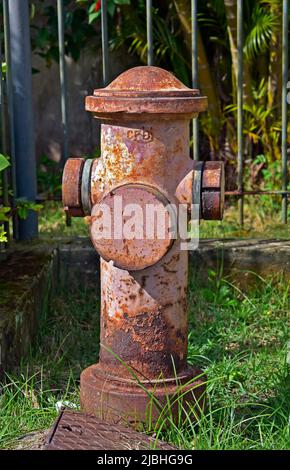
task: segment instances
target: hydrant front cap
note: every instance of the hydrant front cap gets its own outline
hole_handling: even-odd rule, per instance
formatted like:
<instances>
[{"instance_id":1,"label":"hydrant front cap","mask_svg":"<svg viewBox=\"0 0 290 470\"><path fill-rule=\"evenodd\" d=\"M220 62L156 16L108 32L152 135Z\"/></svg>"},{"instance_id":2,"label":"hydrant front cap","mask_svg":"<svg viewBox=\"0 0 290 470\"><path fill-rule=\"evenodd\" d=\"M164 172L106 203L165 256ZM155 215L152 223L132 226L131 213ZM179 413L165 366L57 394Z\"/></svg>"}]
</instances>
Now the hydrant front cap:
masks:
<instances>
[{"instance_id":1,"label":"hydrant front cap","mask_svg":"<svg viewBox=\"0 0 290 470\"><path fill-rule=\"evenodd\" d=\"M94 90L93 96L86 97L86 110L95 113L96 117L106 117L112 113L137 114L143 113L154 114L169 114L186 115L189 117L197 116L199 112L203 111L207 109L207 97L201 96L199 90L188 88L171 73L158 67L148 66L141 66L130 69L123 73L112 82L105 88Z\"/></svg>"},{"instance_id":2,"label":"hydrant front cap","mask_svg":"<svg viewBox=\"0 0 290 470\"><path fill-rule=\"evenodd\" d=\"M175 215L170 209L169 202L160 191L144 184L125 184L108 193L102 200L100 204L95 204L92 210L91 223L91 239L95 248L104 260L111 261L119 268L131 271L144 269L157 263L169 250L173 243L176 224ZM158 224L156 224L156 216L158 216Z\"/></svg>"}]
</instances>

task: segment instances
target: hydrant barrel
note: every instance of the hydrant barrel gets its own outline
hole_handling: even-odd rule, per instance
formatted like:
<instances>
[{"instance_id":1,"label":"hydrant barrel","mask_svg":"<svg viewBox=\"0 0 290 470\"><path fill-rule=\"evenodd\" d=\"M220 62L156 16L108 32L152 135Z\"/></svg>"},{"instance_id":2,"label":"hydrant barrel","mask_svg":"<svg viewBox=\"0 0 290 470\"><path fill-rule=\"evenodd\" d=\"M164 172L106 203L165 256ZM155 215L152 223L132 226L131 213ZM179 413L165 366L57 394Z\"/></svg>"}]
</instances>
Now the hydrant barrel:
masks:
<instances>
[{"instance_id":1,"label":"hydrant barrel","mask_svg":"<svg viewBox=\"0 0 290 470\"><path fill-rule=\"evenodd\" d=\"M180 231L180 205L190 208L193 202L199 207L198 217L206 219L220 219L223 211L223 165L219 162L194 163L189 156L189 124L191 119L207 108L207 98L201 96L198 90L189 89L170 73L157 67L137 67L122 74L104 89L95 90L93 95L86 98L86 109L101 121L101 156L91 163L88 177L83 170L85 163L76 162L65 168L64 184L77 184L79 189L71 192L64 187L64 204L77 214L86 213L91 209L90 234L94 246L101 256L101 331L99 363L88 368L81 374L81 404L83 409L113 422L127 419L130 423L145 419L148 396L132 378L136 378L149 390L153 390L163 404L168 398L176 396L178 386L192 382L186 401L198 400L204 391L201 379L193 379L201 372L187 364L188 313L187 308L188 257ZM76 166L79 171L78 175L70 176ZM164 230L163 236L157 231L161 224Z\"/></svg>"}]
</instances>

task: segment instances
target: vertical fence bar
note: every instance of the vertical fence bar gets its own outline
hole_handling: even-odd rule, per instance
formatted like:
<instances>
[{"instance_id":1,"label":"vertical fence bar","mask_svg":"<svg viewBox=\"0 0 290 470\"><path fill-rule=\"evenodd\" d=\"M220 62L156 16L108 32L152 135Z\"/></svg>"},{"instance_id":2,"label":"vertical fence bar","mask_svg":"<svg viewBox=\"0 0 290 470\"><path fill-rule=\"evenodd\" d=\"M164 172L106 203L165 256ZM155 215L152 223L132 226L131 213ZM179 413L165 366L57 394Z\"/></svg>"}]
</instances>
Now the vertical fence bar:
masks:
<instances>
[{"instance_id":1,"label":"vertical fence bar","mask_svg":"<svg viewBox=\"0 0 290 470\"><path fill-rule=\"evenodd\" d=\"M152 9L152 0L146 0L146 15L147 35L147 65L152 66L153 64L153 30Z\"/></svg>"},{"instance_id":2,"label":"vertical fence bar","mask_svg":"<svg viewBox=\"0 0 290 470\"><path fill-rule=\"evenodd\" d=\"M101 14L102 48L102 53L103 75L103 85L106 86L109 82L109 61L108 38L108 31L107 8L107 0L101 0Z\"/></svg>"},{"instance_id":3,"label":"vertical fence bar","mask_svg":"<svg viewBox=\"0 0 290 470\"><path fill-rule=\"evenodd\" d=\"M4 155L7 155L6 139L5 124L5 113L4 92L2 66L3 57L2 59L2 42L0 39L0 114L1 124L0 128L1 136L1 150ZM9 207L9 190L8 175L8 171L5 169L2 173L3 197L3 204L5 207ZM9 244L10 236L10 230L9 220L4 222L3 226L5 233Z\"/></svg>"},{"instance_id":4,"label":"vertical fence bar","mask_svg":"<svg viewBox=\"0 0 290 470\"><path fill-rule=\"evenodd\" d=\"M13 88L11 72L11 57L10 34L10 24L9 17L8 0L3 0L3 13L4 35L5 54L6 66L6 84L7 104L8 110L9 132L9 152L11 167L11 190L12 188L11 206L13 213L12 219L13 221L13 237L17 240L19 237L19 233L18 218L16 212L14 211L15 207L15 199L17 196L16 175L15 152L15 140L14 119L13 96Z\"/></svg>"},{"instance_id":5,"label":"vertical fence bar","mask_svg":"<svg viewBox=\"0 0 290 470\"><path fill-rule=\"evenodd\" d=\"M191 0L192 22L192 88L198 88L198 49L197 16L197 0ZM193 156L194 160L199 160L199 125L198 120L196 117L193 121Z\"/></svg>"},{"instance_id":6,"label":"vertical fence bar","mask_svg":"<svg viewBox=\"0 0 290 470\"><path fill-rule=\"evenodd\" d=\"M283 0L283 29L282 33L283 37L282 50L282 143L281 141L282 149L281 147L282 155L282 190L286 192L288 183L287 166L288 159L287 150L287 126L288 122L287 115L287 94L288 72L288 0ZM286 224L287 222L287 194L282 194L282 222Z\"/></svg>"},{"instance_id":7,"label":"vertical fence bar","mask_svg":"<svg viewBox=\"0 0 290 470\"><path fill-rule=\"evenodd\" d=\"M64 7L63 0L57 0L58 33L59 53L59 70L60 78L61 100L61 112L62 134L63 140L62 144L61 165L63 166L68 157L68 110L67 101L68 103L67 94L67 78L66 73L65 52L64 21Z\"/></svg>"},{"instance_id":8,"label":"vertical fence bar","mask_svg":"<svg viewBox=\"0 0 290 470\"><path fill-rule=\"evenodd\" d=\"M31 55L30 32L29 5L28 0L12 0L8 1L10 29L11 69L11 74L13 90L13 106L16 172L17 198L21 198L35 203L37 192L36 167L32 99L32 76ZM19 240L27 240L36 237L38 232L37 212L29 210L25 220L19 219L18 223L19 227Z\"/></svg>"},{"instance_id":9,"label":"vertical fence bar","mask_svg":"<svg viewBox=\"0 0 290 470\"><path fill-rule=\"evenodd\" d=\"M237 166L237 181L238 191L243 192L243 156L244 150L243 127L243 0L237 0L237 54L238 58L237 79L237 143L238 147ZM240 195L238 202L239 222L242 227L244 220L244 204L243 195Z\"/></svg>"}]
</instances>

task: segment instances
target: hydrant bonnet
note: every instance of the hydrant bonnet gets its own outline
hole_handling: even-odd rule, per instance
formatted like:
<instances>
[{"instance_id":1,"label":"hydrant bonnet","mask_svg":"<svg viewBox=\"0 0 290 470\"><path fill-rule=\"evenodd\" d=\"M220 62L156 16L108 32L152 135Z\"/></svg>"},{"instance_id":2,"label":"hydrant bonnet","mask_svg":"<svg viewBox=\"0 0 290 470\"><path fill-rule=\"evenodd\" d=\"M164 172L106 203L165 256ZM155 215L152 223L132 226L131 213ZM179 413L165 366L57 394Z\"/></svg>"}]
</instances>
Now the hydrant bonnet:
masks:
<instances>
[{"instance_id":1,"label":"hydrant bonnet","mask_svg":"<svg viewBox=\"0 0 290 470\"><path fill-rule=\"evenodd\" d=\"M207 106L207 97L201 97L198 89L191 89L187 87L169 72L158 67L141 66L130 69L123 73L104 89L98 89L94 91L94 95L86 97L86 110L95 113L97 117L110 117L111 114L120 113L128 115L145 113L148 114L174 114L183 116L188 114L192 117L197 116L199 112L206 110Z\"/></svg>"}]
</instances>

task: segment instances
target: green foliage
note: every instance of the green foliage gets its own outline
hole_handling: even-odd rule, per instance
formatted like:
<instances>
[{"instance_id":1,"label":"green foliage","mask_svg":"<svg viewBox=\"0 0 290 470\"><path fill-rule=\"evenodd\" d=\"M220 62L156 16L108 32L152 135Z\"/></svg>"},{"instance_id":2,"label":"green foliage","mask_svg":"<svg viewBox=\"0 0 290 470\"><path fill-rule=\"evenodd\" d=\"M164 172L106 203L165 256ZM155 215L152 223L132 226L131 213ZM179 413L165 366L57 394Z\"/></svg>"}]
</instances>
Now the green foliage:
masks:
<instances>
[{"instance_id":1,"label":"green foliage","mask_svg":"<svg viewBox=\"0 0 290 470\"><path fill-rule=\"evenodd\" d=\"M89 6L88 11L88 20L89 24L90 24L100 17L101 13L101 0L94 0L92 4ZM113 17L115 13L116 10L116 6L126 5L130 5L130 0L109 0L107 3L107 10L110 16ZM82 3L88 3L86 0L86 2L82 1Z\"/></svg>"},{"instance_id":2,"label":"green foliage","mask_svg":"<svg viewBox=\"0 0 290 470\"><path fill-rule=\"evenodd\" d=\"M269 161L279 160L280 154L281 132L280 115L281 99L279 90L281 86L280 78L281 70L280 56L281 44L281 22L282 4L280 0L245 0L243 4L244 10L244 95L245 147L249 157L254 159L258 155L263 153ZM230 145L234 161L237 151L236 126L236 114L230 116L227 112L236 110L236 80L227 80L234 73L229 66L235 63L234 47L230 40L229 31L236 42L236 27L231 32L226 12L224 0L216 0L212 2L199 2L199 23L204 44L208 52L209 63L214 71L220 96L221 107L224 111L224 131L227 136L227 141ZM201 122L203 131L210 141L213 135L209 128L210 124L202 117ZM215 143L210 145L221 149L222 143L215 137ZM236 11L236 2L228 2L227 5L232 4L231 17ZM229 107L229 101L233 101ZM215 59L220 56L220 60Z\"/></svg>"},{"instance_id":3,"label":"green foliage","mask_svg":"<svg viewBox=\"0 0 290 470\"><path fill-rule=\"evenodd\" d=\"M268 195L261 196L244 197L244 212L245 216L244 225L242 228L239 226L238 215L237 199L228 200L223 221L201 221L200 228L200 238L241 238L246 240L247 238L256 239L280 239L289 239L289 226L281 223L281 196L269 197ZM250 181L250 168L248 164L245 167L245 181ZM288 217L290 217L290 206L288 209Z\"/></svg>"},{"instance_id":4,"label":"green foliage","mask_svg":"<svg viewBox=\"0 0 290 470\"><path fill-rule=\"evenodd\" d=\"M281 170L280 165L281 167L281 163L277 160L273 162L268 163L264 155L259 157L264 157L263 160L265 164L262 169L261 171L263 184L265 190L275 190L280 189L281 179L279 174ZM257 156L253 163L255 164L259 164L260 163Z\"/></svg>"},{"instance_id":5,"label":"green foliage","mask_svg":"<svg viewBox=\"0 0 290 470\"><path fill-rule=\"evenodd\" d=\"M7 68L7 64L6 62L2 62L2 72L3 80L6 74Z\"/></svg>"},{"instance_id":6,"label":"green foliage","mask_svg":"<svg viewBox=\"0 0 290 470\"><path fill-rule=\"evenodd\" d=\"M1 225L0 228L0 242L3 243L7 242L8 241L6 232L5 231L3 227ZM1 211L0 213L1 215Z\"/></svg>"},{"instance_id":7,"label":"green foliage","mask_svg":"<svg viewBox=\"0 0 290 470\"><path fill-rule=\"evenodd\" d=\"M61 179L62 177L58 163L50 159L46 155L42 155L39 164L37 174L38 190L42 193L44 193L46 197L50 198L51 197L56 196L61 194L61 186L62 182Z\"/></svg>"},{"instance_id":8,"label":"green foliage","mask_svg":"<svg viewBox=\"0 0 290 470\"><path fill-rule=\"evenodd\" d=\"M72 221L71 226L66 226L66 219L62 204L60 202L51 201L44 203L44 209L40 212L39 217L39 230L41 235L58 236L88 236L88 227L86 223L85 218L73 218Z\"/></svg>"},{"instance_id":9,"label":"green foliage","mask_svg":"<svg viewBox=\"0 0 290 470\"><path fill-rule=\"evenodd\" d=\"M182 38L180 34L180 27L173 15L173 9L171 4L168 14L164 17L159 8L152 8L154 33L153 36L153 47L155 64L170 69L185 83L189 85L190 69L190 59L184 52L184 46ZM147 43L146 20L146 6L144 0L131 2L131 8L123 11L123 20L118 28L111 28L110 43L112 50L117 49L123 46L127 47L130 54L137 55L142 63L147 64Z\"/></svg>"},{"instance_id":10,"label":"green foliage","mask_svg":"<svg viewBox=\"0 0 290 470\"><path fill-rule=\"evenodd\" d=\"M280 152L279 145L281 133L281 122L276 120L275 115L276 107L267 107L267 101L268 85L263 77L257 88L252 87L252 100L250 104L243 103L244 131L243 131L249 142L253 143L252 151L254 155L261 151L263 152L268 160L272 161L276 159ZM226 113L234 113L235 119L236 119L237 105L230 105L225 108Z\"/></svg>"},{"instance_id":11,"label":"green foliage","mask_svg":"<svg viewBox=\"0 0 290 470\"><path fill-rule=\"evenodd\" d=\"M10 166L9 160L6 155L0 154L0 172L4 170L9 166Z\"/></svg>"},{"instance_id":12,"label":"green foliage","mask_svg":"<svg viewBox=\"0 0 290 470\"><path fill-rule=\"evenodd\" d=\"M22 219L26 219L30 211L37 211L37 212L41 210L43 206L34 202L30 201L25 198L19 198L15 200L15 209L19 218ZM6 206L1 205L0 210L0 224L4 222L8 222L11 216L11 208ZM0 154L0 172L6 170L10 165L9 161L9 157L2 154ZM7 242L7 234L2 226L0 228L0 242ZM3 191L1 187L1 194Z\"/></svg>"},{"instance_id":13,"label":"green foliage","mask_svg":"<svg viewBox=\"0 0 290 470\"><path fill-rule=\"evenodd\" d=\"M229 46L227 43L227 22L225 6L224 0L216 0L206 3L201 0L198 3L198 23L202 28L207 30L210 34L208 38L210 42L213 42L219 44L224 47L228 48Z\"/></svg>"},{"instance_id":14,"label":"green foliage","mask_svg":"<svg viewBox=\"0 0 290 470\"><path fill-rule=\"evenodd\" d=\"M250 27L246 23L246 30L248 30L246 37L244 49L245 50L246 58L252 60L258 57L258 55L264 53L269 47L273 35L277 30L279 26L276 15L269 7L269 3L275 3L273 2L268 2L260 1L254 6L250 20Z\"/></svg>"},{"instance_id":15,"label":"green foliage","mask_svg":"<svg viewBox=\"0 0 290 470\"><path fill-rule=\"evenodd\" d=\"M21 219L25 219L29 216L29 211L33 211L38 212L43 208L43 205L27 200L29 199L23 198L17 198L16 201L16 205L18 217Z\"/></svg>"},{"instance_id":16,"label":"green foliage","mask_svg":"<svg viewBox=\"0 0 290 470\"><path fill-rule=\"evenodd\" d=\"M92 25L88 24L86 8L81 5L77 6L75 0L65 0L64 4L65 16L65 52L77 62L83 49L91 46L95 42L96 32ZM34 52L43 57L49 67L53 61L59 62L58 34L57 15L56 5L46 5L44 0L41 0L36 7L36 12L42 20L42 24L38 25L32 20L31 29L32 27L32 48Z\"/></svg>"},{"instance_id":17,"label":"green foliage","mask_svg":"<svg viewBox=\"0 0 290 470\"><path fill-rule=\"evenodd\" d=\"M8 215L10 211L10 207L8 207L2 206L0 209L0 222L4 222L9 220ZM1 238L0 241L2 241Z\"/></svg>"},{"instance_id":18,"label":"green foliage","mask_svg":"<svg viewBox=\"0 0 290 470\"><path fill-rule=\"evenodd\" d=\"M8 157L2 154L0 154L0 173L10 166L9 159ZM8 216L7 215L11 208L1 205L0 210L0 223L8 220ZM7 234L4 229L2 225L0 227L0 243L7 242Z\"/></svg>"}]
</instances>

